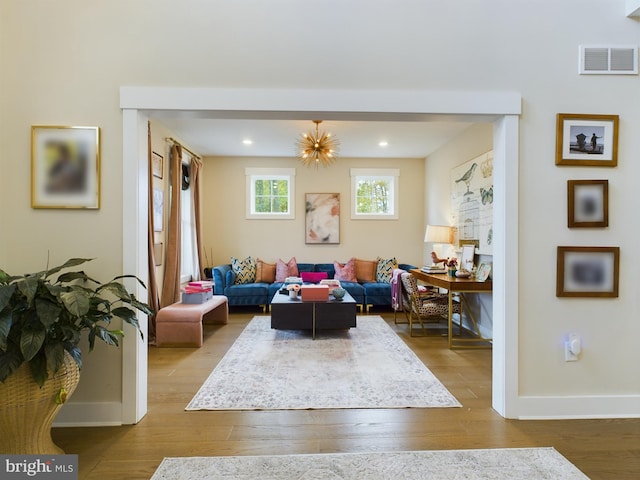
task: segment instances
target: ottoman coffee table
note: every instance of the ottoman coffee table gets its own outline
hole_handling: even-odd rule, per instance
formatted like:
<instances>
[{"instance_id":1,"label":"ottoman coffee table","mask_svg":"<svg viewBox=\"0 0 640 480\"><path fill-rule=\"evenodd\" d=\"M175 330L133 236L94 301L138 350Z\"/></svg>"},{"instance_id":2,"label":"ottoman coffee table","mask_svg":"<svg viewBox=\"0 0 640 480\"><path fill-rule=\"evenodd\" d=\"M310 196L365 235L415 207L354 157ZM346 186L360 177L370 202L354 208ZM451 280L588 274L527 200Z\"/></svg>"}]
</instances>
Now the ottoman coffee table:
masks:
<instances>
[{"instance_id":1,"label":"ottoman coffee table","mask_svg":"<svg viewBox=\"0 0 640 480\"><path fill-rule=\"evenodd\" d=\"M324 301L304 301L299 298L293 299L279 292L274 295L271 304L271 328L287 330L311 330L313 339L317 330L323 329L347 329L356 327L356 316L357 306L353 297L347 292L341 301L337 300L331 295Z\"/></svg>"}]
</instances>

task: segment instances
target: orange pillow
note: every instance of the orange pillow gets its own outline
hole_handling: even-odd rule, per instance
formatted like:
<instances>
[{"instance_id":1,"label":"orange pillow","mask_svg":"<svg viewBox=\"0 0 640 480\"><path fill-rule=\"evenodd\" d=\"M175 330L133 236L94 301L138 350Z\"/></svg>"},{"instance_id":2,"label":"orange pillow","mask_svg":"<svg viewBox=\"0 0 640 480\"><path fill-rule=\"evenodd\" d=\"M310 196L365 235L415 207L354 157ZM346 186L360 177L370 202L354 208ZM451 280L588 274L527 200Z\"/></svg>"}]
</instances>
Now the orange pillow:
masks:
<instances>
[{"instance_id":1,"label":"orange pillow","mask_svg":"<svg viewBox=\"0 0 640 480\"><path fill-rule=\"evenodd\" d=\"M299 274L295 257L293 257L286 263L280 259L279 259L276 265L275 282L284 282L287 277L293 276L297 277Z\"/></svg>"},{"instance_id":2,"label":"orange pillow","mask_svg":"<svg viewBox=\"0 0 640 480\"><path fill-rule=\"evenodd\" d=\"M258 258L257 261L256 279L256 283L273 283L275 280L276 268L276 264L267 263Z\"/></svg>"},{"instance_id":3,"label":"orange pillow","mask_svg":"<svg viewBox=\"0 0 640 480\"><path fill-rule=\"evenodd\" d=\"M364 260L355 258L355 263L356 277L358 282L364 283L369 282L376 282L376 276L377 260Z\"/></svg>"}]
</instances>

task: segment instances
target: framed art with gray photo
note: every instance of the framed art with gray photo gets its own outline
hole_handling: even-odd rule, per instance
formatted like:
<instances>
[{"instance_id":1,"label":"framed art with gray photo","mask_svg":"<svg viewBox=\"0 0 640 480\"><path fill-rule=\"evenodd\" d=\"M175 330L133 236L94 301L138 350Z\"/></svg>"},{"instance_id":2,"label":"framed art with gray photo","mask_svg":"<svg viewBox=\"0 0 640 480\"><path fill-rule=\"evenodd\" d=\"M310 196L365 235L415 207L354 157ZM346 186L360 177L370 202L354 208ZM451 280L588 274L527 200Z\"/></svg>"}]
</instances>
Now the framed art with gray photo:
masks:
<instances>
[{"instance_id":1,"label":"framed art with gray photo","mask_svg":"<svg viewBox=\"0 0 640 480\"><path fill-rule=\"evenodd\" d=\"M556 165L612 167L617 166L618 137L618 127L619 119L618 115L562 114L557 114L556 135Z\"/></svg>"},{"instance_id":2,"label":"framed art with gray photo","mask_svg":"<svg viewBox=\"0 0 640 480\"><path fill-rule=\"evenodd\" d=\"M556 296L561 297L618 297L620 252L620 247L592 246L557 246L557 279Z\"/></svg>"},{"instance_id":3,"label":"framed art with gray photo","mask_svg":"<svg viewBox=\"0 0 640 480\"><path fill-rule=\"evenodd\" d=\"M100 205L100 127L64 126L31 126L31 208L68 209L98 209Z\"/></svg>"},{"instance_id":4,"label":"framed art with gray photo","mask_svg":"<svg viewBox=\"0 0 640 480\"><path fill-rule=\"evenodd\" d=\"M568 228L601 228L608 227L608 180L568 180L567 184L568 198Z\"/></svg>"}]
</instances>

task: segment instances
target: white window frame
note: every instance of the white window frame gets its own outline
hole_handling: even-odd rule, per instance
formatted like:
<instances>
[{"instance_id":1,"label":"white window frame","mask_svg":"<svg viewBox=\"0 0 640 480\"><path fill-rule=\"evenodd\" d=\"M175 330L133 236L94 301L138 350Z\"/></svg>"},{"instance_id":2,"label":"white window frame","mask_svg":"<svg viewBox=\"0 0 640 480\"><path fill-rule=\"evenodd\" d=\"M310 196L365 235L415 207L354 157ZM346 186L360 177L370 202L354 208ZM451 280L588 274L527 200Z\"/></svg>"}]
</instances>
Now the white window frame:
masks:
<instances>
[{"instance_id":1,"label":"white window frame","mask_svg":"<svg viewBox=\"0 0 640 480\"><path fill-rule=\"evenodd\" d=\"M400 169L388 169L384 168L374 169L350 168L351 184L351 220L397 220L399 217L399 183ZM379 179L383 178L389 181L391 191L390 198L390 211L387 213L361 213L357 212L357 182L364 179Z\"/></svg>"},{"instance_id":2,"label":"white window frame","mask_svg":"<svg viewBox=\"0 0 640 480\"><path fill-rule=\"evenodd\" d=\"M193 193L193 183L189 187L186 191L180 188L179 193L181 197L181 210L180 214L181 228L181 270L180 283L184 284L194 280L198 280L198 273L199 267L198 263L196 238L191 234L195 232L195 214L193 206L195 201ZM190 155L183 153L182 164L190 167L192 159Z\"/></svg>"},{"instance_id":3,"label":"white window frame","mask_svg":"<svg viewBox=\"0 0 640 480\"><path fill-rule=\"evenodd\" d=\"M246 219L295 219L295 168L245 168L246 186ZM255 211L255 181L264 179L281 180L287 180L289 185L288 192L288 201L289 211L280 213L268 212L270 213L261 213Z\"/></svg>"}]
</instances>

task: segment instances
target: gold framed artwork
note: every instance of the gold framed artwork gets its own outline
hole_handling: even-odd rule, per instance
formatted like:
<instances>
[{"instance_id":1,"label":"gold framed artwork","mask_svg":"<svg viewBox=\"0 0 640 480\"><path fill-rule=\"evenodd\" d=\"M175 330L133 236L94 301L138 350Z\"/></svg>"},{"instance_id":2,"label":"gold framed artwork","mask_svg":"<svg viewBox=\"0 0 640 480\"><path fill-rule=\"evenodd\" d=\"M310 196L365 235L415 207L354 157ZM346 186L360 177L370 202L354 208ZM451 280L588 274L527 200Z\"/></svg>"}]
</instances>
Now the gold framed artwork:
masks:
<instances>
[{"instance_id":1,"label":"gold framed artwork","mask_svg":"<svg viewBox=\"0 0 640 480\"><path fill-rule=\"evenodd\" d=\"M156 152L152 152L152 172L153 176L162 179L163 177L163 157Z\"/></svg>"},{"instance_id":2,"label":"gold framed artwork","mask_svg":"<svg viewBox=\"0 0 640 480\"><path fill-rule=\"evenodd\" d=\"M557 251L557 274L556 297L618 297L619 275L619 263L620 251L619 247L569 246L558 246Z\"/></svg>"},{"instance_id":3,"label":"gold framed artwork","mask_svg":"<svg viewBox=\"0 0 640 480\"><path fill-rule=\"evenodd\" d=\"M556 165L612 167L617 166L618 141L618 129L619 119L617 115L566 114L561 113L557 115L556 134Z\"/></svg>"},{"instance_id":4,"label":"gold framed artwork","mask_svg":"<svg viewBox=\"0 0 640 480\"><path fill-rule=\"evenodd\" d=\"M98 209L100 205L100 127L68 126L31 126L31 208L72 209Z\"/></svg>"},{"instance_id":5,"label":"gold framed artwork","mask_svg":"<svg viewBox=\"0 0 640 480\"><path fill-rule=\"evenodd\" d=\"M608 180L568 180L568 228L603 228L608 226Z\"/></svg>"},{"instance_id":6,"label":"gold framed artwork","mask_svg":"<svg viewBox=\"0 0 640 480\"><path fill-rule=\"evenodd\" d=\"M340 244L340 193L306 193L305 202L306 217L305 218L305 244Z\"/></svg>"}]
</instances>

